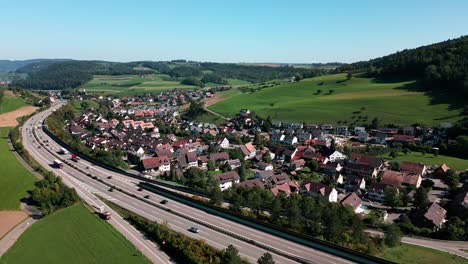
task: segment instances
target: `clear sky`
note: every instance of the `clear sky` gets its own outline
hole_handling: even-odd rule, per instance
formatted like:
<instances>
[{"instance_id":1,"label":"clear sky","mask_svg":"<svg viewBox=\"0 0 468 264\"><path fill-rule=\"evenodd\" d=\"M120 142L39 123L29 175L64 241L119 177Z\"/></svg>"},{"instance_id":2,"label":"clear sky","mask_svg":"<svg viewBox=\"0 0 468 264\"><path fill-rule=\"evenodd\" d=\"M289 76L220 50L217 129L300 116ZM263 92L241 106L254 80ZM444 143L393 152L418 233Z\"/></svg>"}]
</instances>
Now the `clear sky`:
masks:
<instances>
[{"instance_id":1,"label":"clear sky","mask_svg":"<svg viewBox=\"0 0 468 264\"><path fill-rule=\"evenodd\" d=\"M235 62L350 62L382 56L406 48L412 48L468 34L468 0L462 0L290 0L286 1L266 0L136 0L132 1L106 0L63 0L59 1L45 0L0 0L0 59L61 58L109 60L116 61L187 59L202 61Z\"/></svg>"}]
</instances>

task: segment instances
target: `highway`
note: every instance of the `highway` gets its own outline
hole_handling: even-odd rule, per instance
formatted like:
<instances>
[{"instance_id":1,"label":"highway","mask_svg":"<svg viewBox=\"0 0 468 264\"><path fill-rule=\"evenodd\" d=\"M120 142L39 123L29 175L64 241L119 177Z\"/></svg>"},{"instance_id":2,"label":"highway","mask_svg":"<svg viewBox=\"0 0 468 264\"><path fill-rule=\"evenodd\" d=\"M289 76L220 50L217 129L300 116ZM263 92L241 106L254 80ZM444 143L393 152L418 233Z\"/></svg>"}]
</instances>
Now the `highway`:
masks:
<instances>
[{"instance_id":1,"label":"highway","mask_svg":"<svg viewBox=\"0 0 468 264\"><path fill-rule=\"evenodd\" d=\"M87 176L83 173L65 164L62 170L54 168L50 164L58 157L64 160L70 160L70 154L62 155L57 154L60 146L44 133L41 129L36 128L41 125L42 120L51 113L52 108L56 108L61 104L55 104L51 109L42 112L27 120L23 127L22 133L24 146L31 155L35 159L43 166L61 176L66 184L75 188L85 202L99 207L104 203L95 197L98 195L148 219L156 221L160 223L167 222L170 228L194 238L204 240L207 244L222 250L232 243L239 251L241 256L253 263L267 250L201 225L184 218L116 190L110 192L108 186ZM351 263L350 261L274 236L220 217L209 214L203 211L169 199L169 204L163 205L170 209L241 236L276 249L287 254L304 259L312 263ZM158 202L167 198L145 191L139 191L137 186L138 180L116 172L107 170L96 165L81 160L73 164L81 170L86 171L115 186L140 197L150 195L150 201ZM156 263L169 263L169 257L157 249L156 245L144 239L142 235L112 211L113 218L110 222L114 226L119 225L125 228L116 228L127 237L133 237L133 242L137 248L142 248L145 255L155 255L150 259ZM277 263L297 263L289 258L270 252ZM30 130L36 127L34 131L44 146L39 148L39 144ZM201 231L200 233L193 233L187 230L193 226L197 226ZM45 146L44 140L48 140L49 146ZM112 175L112 179L107 178ZM154 256L159 256L159 260Z\"/></svg>"}]
</instances>

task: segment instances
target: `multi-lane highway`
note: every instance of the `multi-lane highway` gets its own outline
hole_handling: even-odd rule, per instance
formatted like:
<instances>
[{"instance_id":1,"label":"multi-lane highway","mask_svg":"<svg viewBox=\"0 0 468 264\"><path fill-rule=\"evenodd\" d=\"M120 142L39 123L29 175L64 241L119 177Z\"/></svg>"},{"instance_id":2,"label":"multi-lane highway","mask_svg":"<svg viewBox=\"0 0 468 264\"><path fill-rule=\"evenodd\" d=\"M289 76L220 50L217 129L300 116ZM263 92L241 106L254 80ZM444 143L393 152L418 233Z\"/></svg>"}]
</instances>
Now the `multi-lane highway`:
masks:
<instances>
[{"instance_id":1,"label":"multi-lane highway","mask_svg":"<svg viewBox=\"0 0 468 264\"><path fill-rule=\"evenodd\" d=\"M223 249L232 243L240 252L241 256L253 263L267 250L225 234L200 225L192 221L135 198L116 190L110 193L108 186L85 175L84 171L141 198L150 194L149 200L157 202L167 198L145 191L139 191L136 185L138 181L123 174L108 170L83 160L73 163L79 170L73 168L65 164L64 169L57 169L52 166L53 160L58 157L66 161L71 158L69 154L62 155L58 154L60 146L49 137L39 128L42 124L42 120L50 114L53 109L59 107L62 103L57 103L49 109L38 114L26 121L22 128L23 144L33 158L46 168L52 170L63 178L65 183L77 189L80 196L85 202L99 207L104 204L94 195L99 195L133 212L151 220L159 222L167 222L170 228L174 230L197 239L202 239L215 248ZM288 255L306 260L312 263L350 263L350 261L295 243L211 214L170 199L168 204L164 205L172 210L199 220L216 227L236 234L248 239L273 248ZM169 257L158 250L155 245L147 240L114 212L110 222L155 263L169 263ZM295 263L293 259L270 252L277 263ZM193 226L197 226L202 232L192 233L188 229Z\"/></svg>"}]
</instances>

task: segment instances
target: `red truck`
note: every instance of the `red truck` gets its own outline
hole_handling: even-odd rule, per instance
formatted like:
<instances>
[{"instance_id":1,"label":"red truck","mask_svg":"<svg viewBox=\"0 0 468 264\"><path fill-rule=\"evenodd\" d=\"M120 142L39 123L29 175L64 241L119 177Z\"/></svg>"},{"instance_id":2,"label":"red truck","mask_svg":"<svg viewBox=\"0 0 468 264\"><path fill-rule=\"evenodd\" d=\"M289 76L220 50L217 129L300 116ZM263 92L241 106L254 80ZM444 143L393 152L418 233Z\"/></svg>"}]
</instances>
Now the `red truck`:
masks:
<instances>
[{"instance_id":1,"label":"red truck","mask_svg":"<svg viewBox=\"0 0 468 264\"><path fill-rule=\"evenodd\" d=\"M59 161L61 160L55 159L54 162L55 167L59 169L63 169L64 165L63 162Z\"/></svg>"},{"instance_id":2,"label":"red truck","mask_svg":"<svg viewBox=\"0 0 468 264\"><path fill-rule=\"evenodd\" d=\"M104 207L101 207L99 211L99 215L102 219L106 220L110 220L111 218L111 214L109 212L105 211Z\"/></svg>"},{"instance_id":3,"label":"red truck","mask_svg":"<svg viewBox=\"0 0 468 264\"><path fill-rule=\"evenodd\" d=\"M71 156L71 160L75 162L78 162L79 161L79 157L75 154L72 154Z\"/></svg>"}]
</instances>

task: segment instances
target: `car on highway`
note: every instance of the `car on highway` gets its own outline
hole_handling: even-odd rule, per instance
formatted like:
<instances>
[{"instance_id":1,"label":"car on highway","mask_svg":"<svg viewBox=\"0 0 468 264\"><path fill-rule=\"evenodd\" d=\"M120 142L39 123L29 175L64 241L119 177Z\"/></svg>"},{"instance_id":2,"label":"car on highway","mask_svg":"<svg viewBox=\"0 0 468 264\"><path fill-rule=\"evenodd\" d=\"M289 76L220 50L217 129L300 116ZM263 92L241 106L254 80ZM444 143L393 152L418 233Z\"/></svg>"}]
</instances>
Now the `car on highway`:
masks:
<instances>
[{"instance_id":1,"label":"car on highway","mask_svg":"<svg viewBox=\"0 0 468 264\"><path fill-rule=\"evenodd\" d=\"M165 199L160 202L162 204L167 204L168 202L169 201Z\"/></svg>"},{"instance_id":2,"label":"car on highway","mask_svg":"<svg viewBox=\"0 0 468 264\"><path fill-rule=\"evenodd\" d=\"M139 188L136 190L140 191L143 191L143 188Z\"/></svg>"},{"instance_id":3,"label":"car on highway","mask_svg":"<svg viewBox=\"0 0 468 264\"><path fill-rule=\"evenodd\" d=\"M188 230L191 232L195 233L199 233L200 231L197 227L193 226Z\"/></svg>"},{"instance_id":4,"label":"car on highway","mask_svg":"<svg viewBox=\"0 0 468 264\"><path fill-rule=\"evenodd\" d=\"M112 179L112 176L111 175L106 178L108 179Z\"/></svg>"},{"instance_id":5,"label":"car on highway","mask_svg":"<svg viewBox=\"0 0 468 264\"><path fill-rule=\"evenodd\" d=\"M89 166L86 166L86 169L89 169Z\"/></svg>"},{"instance_id":6,"label":"car on highway","mask_svg":"<svg viewBox=\"0 0 468 264\"><path fill-rule=\"evenodd\" d=\"M114 188L115 187L112 187L107 191L112 192L113 192Z\"/></svg>"},{"instance_id":7,"label":"car on highway","mask_svg":"<svg viewBox=\"0 0 468 264\"><path fill-rule=\"evenodd\" d=\"M150 199L150 195L145 195L144 198L146 199Z\"/></svg>"}]
</instances>

